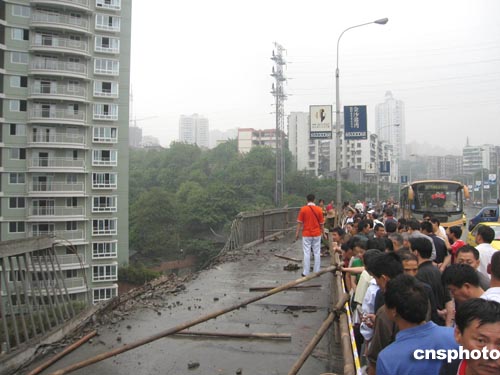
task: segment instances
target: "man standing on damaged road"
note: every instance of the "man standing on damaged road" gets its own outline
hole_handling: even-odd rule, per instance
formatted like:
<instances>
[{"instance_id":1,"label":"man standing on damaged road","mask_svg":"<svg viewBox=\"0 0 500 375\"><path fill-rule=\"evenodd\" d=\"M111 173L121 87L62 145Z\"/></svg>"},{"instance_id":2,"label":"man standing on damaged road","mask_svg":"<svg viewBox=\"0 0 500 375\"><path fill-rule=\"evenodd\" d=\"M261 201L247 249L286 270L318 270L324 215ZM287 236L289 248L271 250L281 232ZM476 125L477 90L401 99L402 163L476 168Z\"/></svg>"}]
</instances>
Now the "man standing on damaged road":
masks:
<instances>
[{"instance_id":1,"label":"man standing on damaged road","mask_svg":"<svg viewBox=\"0 0 500 375\"><path fill-rule=\"evenodd\" d=\"M315 194L310 194L306 196L307 204L300 209L297 219L297 226L295 239L298 240L300 231L302 231L302 241L304 257L303 262L304 269L303 270L302 276L307 276L310 272L310 259L311 249L312 247L314 258L314 272L319 272L321 263L320 254L321 242L321 238L324 234L324 221L323 213L320 207L316 206L314 202L315 198Z\"/></svg>"}]
</instances>

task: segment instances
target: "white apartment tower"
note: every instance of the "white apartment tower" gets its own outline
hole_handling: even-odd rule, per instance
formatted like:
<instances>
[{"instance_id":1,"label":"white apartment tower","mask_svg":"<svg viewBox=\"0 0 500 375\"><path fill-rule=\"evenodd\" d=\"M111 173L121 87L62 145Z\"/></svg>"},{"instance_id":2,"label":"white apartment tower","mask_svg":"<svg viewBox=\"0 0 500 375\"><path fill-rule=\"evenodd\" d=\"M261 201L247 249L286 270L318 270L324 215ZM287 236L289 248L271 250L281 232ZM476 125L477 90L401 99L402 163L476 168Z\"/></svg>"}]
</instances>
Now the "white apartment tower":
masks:
<instances>
[{"instance_id":1,"label":"white apartment tower","mask_svg":"<svg viewBox=\"0 0 500 375\"><path fill-rule=\"evenodd\" d=\"M375 110L376 135L377 134L381 142L385 142L393 146L395 157L400 160L405 159L406 152L405 145L406 140L405 115L404 103L400 100L394 99L391 92L387 91L385 95L385 99L384 103L377 104Z\"/></svg>"},{"instance_id":2,"label":"white apartment tower","mask_svg":"<svg viewBox=\"0 0 500 375\"><path fill-rule=\"evenodd\" d=\"M309 112L292 112L288 117L288 133L289 149L293 156L295 157L297 170L309 172L317 176L319 175L320 153L320 145L319 140L311 140L310 137L309 116Z\"/></svg>"},{"instance_id":3,"label":"white apartment tower","mask_svg":"<svg viewBox=\"0 0 500 375\"><path fill-rule=\"evenodd\" d=\"M201 147L205 148L209 148L209 123L208 119L198 115L199 114L194 114L190 116L182 115L181 114L179 122L179 141L184 142L190 144L195 144Z\"/></svg>"},{"instance_id":4,"label":"white apartment tower","mask_svg":"<svg viewBox=\"0 0 500 375\"><path fill-rule=\"evenodd\" d=\"M0 241L13 240L45 235L53 236L58 242L56 249L66 280L68 291L73 300L86 300L89 295L93 303L117 296L118 265L128 264L128 149L131 0L6 0L0 2L0 145L1 155L0 178Z\"/></svg>"}]
</instances>

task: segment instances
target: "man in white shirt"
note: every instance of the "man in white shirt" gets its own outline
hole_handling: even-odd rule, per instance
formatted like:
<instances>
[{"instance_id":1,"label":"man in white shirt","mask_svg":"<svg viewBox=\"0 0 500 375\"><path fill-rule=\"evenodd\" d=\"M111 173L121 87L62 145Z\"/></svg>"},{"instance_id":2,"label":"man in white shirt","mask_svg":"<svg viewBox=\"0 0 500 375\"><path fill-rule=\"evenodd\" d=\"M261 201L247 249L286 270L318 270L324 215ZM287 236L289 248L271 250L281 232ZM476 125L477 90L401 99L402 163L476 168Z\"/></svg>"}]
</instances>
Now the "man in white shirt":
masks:
<instances>
[{"instance_id":1,"label":"man in white shirt","mask_svg":"<svg viewBox=\"0 0 500 375\"><path fill-rule=\"evenodd\" d=\"M496 251L491 258L491 262L488 268L489 273L490 271L491 277L490 287L481 297L482 299L491 300L500 303L500 251Z\"/></svg>"},{"instance_id":2,"label":"man in white shirt","mask_svg":"<svg viewBox=\"0 0 500 375\"><path fill-rule=\"evenodd\" d=\"M492 256L496 250L491 246L491 242L495 239L495 233L494 229L486 225L481 225L478 229L475 240L477 244L476 248L479 252L480 256L480 263L478 271L484 274L490 278L490 276L487 271L487 268L491 261Z\"/></svg>"}]
</instances>

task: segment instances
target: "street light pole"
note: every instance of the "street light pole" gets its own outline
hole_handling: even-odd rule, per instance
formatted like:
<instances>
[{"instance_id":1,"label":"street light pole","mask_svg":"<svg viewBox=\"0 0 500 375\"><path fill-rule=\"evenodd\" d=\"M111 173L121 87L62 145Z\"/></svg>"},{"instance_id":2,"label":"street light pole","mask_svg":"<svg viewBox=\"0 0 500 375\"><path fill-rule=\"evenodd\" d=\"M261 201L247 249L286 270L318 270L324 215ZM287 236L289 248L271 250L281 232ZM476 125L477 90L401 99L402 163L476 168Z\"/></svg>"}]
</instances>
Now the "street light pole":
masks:
<instances>
[{"instance_id":1,"label":"street light pole","mask_svg":"<svg viewBox=\"0 0 500 375\"><path fill-rule=\"evenodd\" d=\"M344 33L349 30L355 28L371 24L378 24L383 25L388 22L388 18L383 18L374 21L353 26L346 29L339 35L337 42L337 49L336 70L335 74L336 78L336 181L336 196L337 206L339 210L342 204L341 196L341 159L340 148L341 132L340 109L339 77L339 46L340 40ZM338 215L342 214L338 210Z\"/></svg>"}]
</instances>

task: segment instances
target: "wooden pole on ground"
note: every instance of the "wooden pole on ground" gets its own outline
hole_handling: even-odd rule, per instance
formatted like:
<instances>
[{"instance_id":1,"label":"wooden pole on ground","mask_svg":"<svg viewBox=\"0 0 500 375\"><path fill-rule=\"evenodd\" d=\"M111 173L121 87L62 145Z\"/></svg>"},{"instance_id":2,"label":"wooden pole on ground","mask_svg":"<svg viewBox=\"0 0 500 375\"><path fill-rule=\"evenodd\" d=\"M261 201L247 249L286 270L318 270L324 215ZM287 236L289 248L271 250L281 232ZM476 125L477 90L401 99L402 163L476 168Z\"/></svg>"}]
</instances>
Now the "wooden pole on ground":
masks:
<instances>
[{"instance_id":1,"label":"wooden pole on ground","mask_svg":"<svg viewBox=\"0 0 500 375\"><path fill-rule=\"evenodd\" d=\"M340 315L346 315L341 313L342 310L345 304L349 299L349 296L346 292L338 301L335 307L334 311L330 312L328 316L324 321L318 330L295 363L292 367L288 374L289 375L296 375L310 355L316 346L329 328L336 317Z\"/></svg>"},{"instance_id":2,"label":"wooden pole on ground","mask_svg":"<svg viewBox=\"0 0 500 375\"><path fill-rule=\"evenodd\" d=\"M94 330L74 343L67 347L62 351L41 365L31 371L26 375L34 375L38 374L63 357L68 354L72 351L79 347L97 334L97 331Z\"/></svg>"},{"instance_id":3,"label":"wooden pole on ground","mask_svg":"<svg viewBox=\"0 0 500 375\"><path fill-rule=\"evenodd\" d=\"M188 336L206 336L213 337L236 338L260 339L279 340L291 340L291 334L287 333L279 334L281 333L233 333L211 332L193 331L189 331L185 330L180 332L175 333L175 335Z\"/></svg>"},{"instance_id":4,"label":"wooden pole on ground","mask_svg":"<svg viewBox=\"0 0 500 375\"><path fill-rule=\"evenodd\" d=\"M224 314L231 311L238 309L253 302L260 300L277 293L288 289L292 287L320 276L326 273L332 272L337 270L337 266L331 266L317 272L310 274L277 287L260 295L248 299L235 305L222 309L181 324L151 336L103 353L56 371L50 375L63 375L74 371L117 355L122 353L165 337L186 329Z\"/></svg>"}]
</instances>

